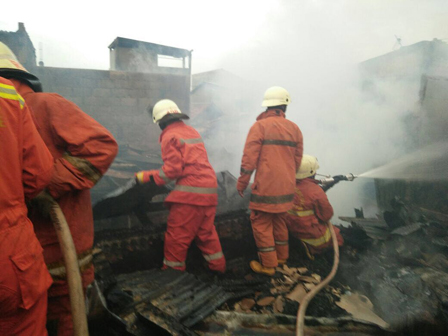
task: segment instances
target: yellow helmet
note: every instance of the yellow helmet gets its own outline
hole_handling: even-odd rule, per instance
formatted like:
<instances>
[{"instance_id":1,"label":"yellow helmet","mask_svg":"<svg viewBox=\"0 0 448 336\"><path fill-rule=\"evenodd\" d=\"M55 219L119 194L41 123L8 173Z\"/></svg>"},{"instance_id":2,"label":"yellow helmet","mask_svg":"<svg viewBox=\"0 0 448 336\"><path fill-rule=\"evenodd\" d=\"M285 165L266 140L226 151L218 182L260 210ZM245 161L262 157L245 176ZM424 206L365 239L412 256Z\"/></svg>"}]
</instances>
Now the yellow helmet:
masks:
<instances>
[{"instance_id":1,"label":"yellow helmet","mask_svg":"<svg viewBox=\"0 0 448 336\"><path fill-rule=\"evenodd\" d=\"M290 96L287 90L283 88L278 86L274 86L266 90L262 104L263 107L269 107L283 105L289 105L290 101L291 101Z\"/></svg>"},{"instance_id":2,"label":"yellow helmet","mask_svg":"<svg viewBox=\"0 0 448 336\"><path fill-rule=\"evenodd\" d=\"M27 71L17 59L15 55L8 46L0 41L0 76L9 79L13 78L21 80L28 84L35 92L41 92L42 90L41 84L38 78L32 74Z\"/></svg>"},{"instance_id":3,"label":"yellow helmet","mask_svg":"<svg viewBox=\"0 0 448 336\"><path fill-rule=\"evenodd\" d=\"M303 179L309 177L314 176L319 168L319 166L318 161L316 157L310 155L304 154L302 158L301 164L299 169L296 174L296 179Z\"/></svg>"},{"instance_id":4,"label":"yellow helmet","mask_svg":"<svg viewBox=\"0 0 448 336\"><path fill-rule=\"evenodd\" d=\"M167 122L168 119L172 120L173 119L190 119L186 114L181 113L181 111L178 107L177 104L172 101L167 99L164 99L157 102L154 106L152 110L152 117L154 123L159 123L164 117Z\"/></svg>"},{"instance_id":5,"label":"yellow helmet","mask_svg":"<svg viewBox=\"0 0 448 336\"><path fill-rule=\"evenodd\" d=\"M8 46L1 42L0 43L0 68L4 68L20 70L27 72L28 72L18 61L15 55L10 49Z\"/></svg>"}]
</instances>

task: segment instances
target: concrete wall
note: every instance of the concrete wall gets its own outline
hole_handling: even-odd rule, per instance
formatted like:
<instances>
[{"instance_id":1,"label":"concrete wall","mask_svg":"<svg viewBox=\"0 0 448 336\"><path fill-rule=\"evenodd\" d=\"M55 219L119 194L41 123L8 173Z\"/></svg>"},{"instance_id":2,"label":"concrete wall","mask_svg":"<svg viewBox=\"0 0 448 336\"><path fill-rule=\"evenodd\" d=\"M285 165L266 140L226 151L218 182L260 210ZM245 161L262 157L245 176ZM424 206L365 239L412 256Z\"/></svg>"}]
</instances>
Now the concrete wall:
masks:
<instances>
[{"instance_id":1,"label":"concrete wall","mask_svg":"<svg viewBox=\"0 0 448 336\"><path fill-rule=\"evenodd\" d=\"M185 68L181 68L165 66L160 66L158 63L158 54L154 51L143 47L135 48L128 48L119 47L110 50L110 69L117 71L135 72L181 75L190 75L190 70L187 63ZM180 57L179 62L182 60Z\"/></svg>"},{"instance_id":2,"label":"concrete wall","mask_svg":"<svg viewBox=\"0 0 448 336\"><path fill-rule=\"evenodd\" d=\"M110 66L111 70L125 71L144 72L155 72L157 69L157 53L141 48L133 49L135 48L122 48L118 47L110 51L111 55L111 61Z\"/></svg>"},{"instance_id":3,"label":"concrete wall","mask_svg":"<svg viewBox=\"0 0 448 336\"><path fill-rule=\"evenodd\" d=\"M160 152L158 140L160 133L159 127L153 123L146 110L149 104L154 105L158 100L166 98L174 100L182 110L189 111L190 100L189 95L189 87L190 83L189 76L160 74L137 73L110 71L75 69L43 67L38 67L35 73L42 82L44 91L57 93L74 102L84 111L110 130L119 142L142 150L151 149L156 152Z\"/></svg>"}]
</instances>

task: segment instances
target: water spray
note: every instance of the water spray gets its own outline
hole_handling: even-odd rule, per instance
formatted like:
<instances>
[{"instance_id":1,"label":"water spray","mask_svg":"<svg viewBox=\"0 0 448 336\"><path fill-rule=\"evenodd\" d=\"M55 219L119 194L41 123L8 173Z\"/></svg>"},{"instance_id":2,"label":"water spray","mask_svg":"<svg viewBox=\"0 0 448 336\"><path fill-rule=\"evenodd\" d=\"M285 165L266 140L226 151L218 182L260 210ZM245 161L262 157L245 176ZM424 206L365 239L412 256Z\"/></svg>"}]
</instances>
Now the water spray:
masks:
<instances>
[{"instance_id":1,"label":"water spray","mask_svg":"<svg viewBox=\"0 0 448 336\"><path fill-rule=\"evenodd\" d=\"M416 181L425 181L429 182L444 181L448 180L448 142L438 142L417 151L398 158L384 165L360 174L358 177L363 178L392 179Z\"/></svg>"}]
</instances>

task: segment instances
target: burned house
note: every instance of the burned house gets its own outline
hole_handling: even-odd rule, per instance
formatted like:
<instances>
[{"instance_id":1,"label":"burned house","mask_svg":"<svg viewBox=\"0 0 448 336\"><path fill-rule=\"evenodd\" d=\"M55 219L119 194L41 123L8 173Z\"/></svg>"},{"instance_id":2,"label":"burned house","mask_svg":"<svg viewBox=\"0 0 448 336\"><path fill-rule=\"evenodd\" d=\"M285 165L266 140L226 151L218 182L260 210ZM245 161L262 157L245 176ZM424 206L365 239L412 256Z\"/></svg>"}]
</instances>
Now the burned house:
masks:
<instances>
[{"instance_id":1,"label":"burned house","mask_svg":"<svg viewBox=\"0 0 448 336\"><path fill-rule=\"evenodd\" d=\"M386 90L390 88L398 88L404 99L412 99L414 103L413 107L409 110L402 124L406 134L406 139L402 139L404 146L409 153L425 147L447 142L448 112L447 98L448 86L448 44L440 40L435 39L431 41L423 41L366 61L360 64L360 70L362 77L362 86L367 98L382 101ZM437 182L390 180L376 180L377 203L381 209L390 209L390 202L396 195L408 202L435 211L448 213L448 183L445 176L440 176ZM427 175L436 175L438 171L436 167L427 171Z\"/></svg>"}]
</instances>

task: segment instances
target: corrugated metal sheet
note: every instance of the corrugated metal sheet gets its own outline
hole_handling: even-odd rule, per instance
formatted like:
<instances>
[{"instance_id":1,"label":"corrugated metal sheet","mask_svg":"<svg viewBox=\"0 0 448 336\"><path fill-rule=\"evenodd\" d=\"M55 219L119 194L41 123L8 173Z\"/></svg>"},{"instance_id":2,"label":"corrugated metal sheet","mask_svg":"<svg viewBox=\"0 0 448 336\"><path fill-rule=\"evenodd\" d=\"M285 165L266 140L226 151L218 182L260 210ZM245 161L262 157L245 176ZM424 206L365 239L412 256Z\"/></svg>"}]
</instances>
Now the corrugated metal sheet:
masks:
<instances>
[{"instance_id":1,"label":"corrugated metal sheet","mask_svg":"<svg viewBox=\"0 0 448 336\"><path fill-rule=\"evenodd\" d=\"M195 276L191 274L170 269L165 270L153 269L154 270L145 271L129 274L122 274L117 277L117 284L114 292L115 298L121 294L125 297L130 298L128 304L115 309L115 312L123 318L130 314L138 313L143 317L154 323L159 324L159 320L156 316L158 312L170 317L168 320L176 321L186 327L191 327L212 313L220 306L229 299L233 297L232 293L227 292L221 287L214 284L202 282Z\"/></svg>"}]
</instances>

